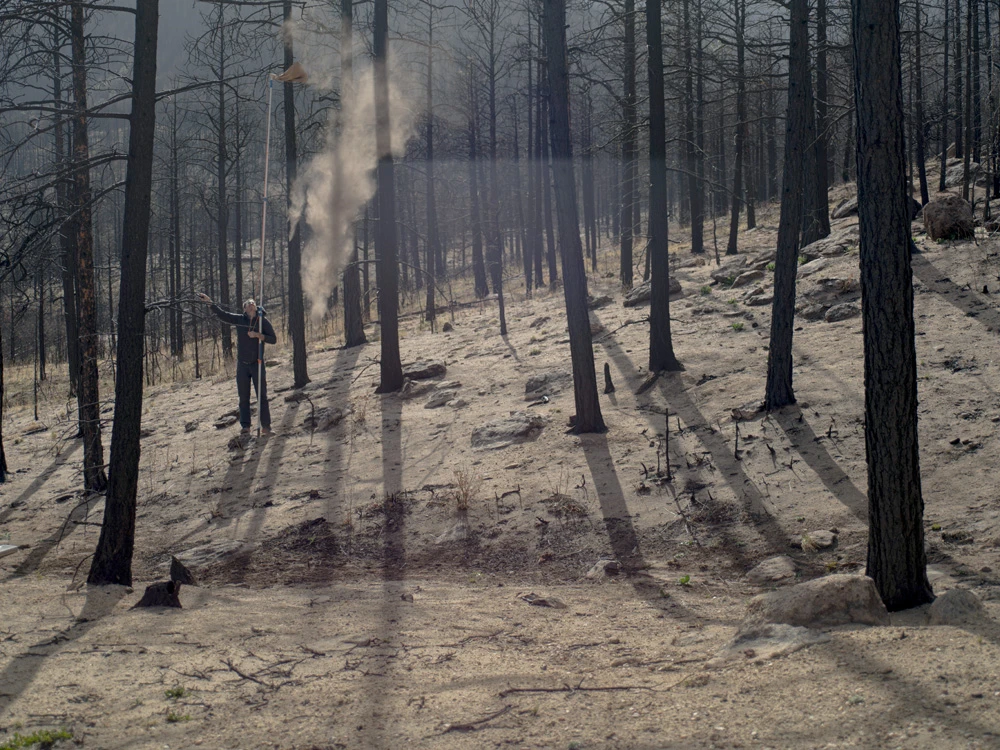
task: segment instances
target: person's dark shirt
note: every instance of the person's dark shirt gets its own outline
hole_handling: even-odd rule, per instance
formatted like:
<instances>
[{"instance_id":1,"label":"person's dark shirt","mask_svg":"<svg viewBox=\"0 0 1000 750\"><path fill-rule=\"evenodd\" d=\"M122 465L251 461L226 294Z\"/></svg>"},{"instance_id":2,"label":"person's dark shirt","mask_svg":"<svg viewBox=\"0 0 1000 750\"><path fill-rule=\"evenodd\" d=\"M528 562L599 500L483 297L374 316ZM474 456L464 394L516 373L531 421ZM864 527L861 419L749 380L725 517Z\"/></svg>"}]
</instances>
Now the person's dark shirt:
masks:
<instances>
[{"instance_id":1,"label":"person's dark shirt","mask_svg":"<svg viewBox=\"0 0 1000 750\"><path fill-rule=\"evenodd\" d=\"M245 313L231 313L221 309L217 304L212 304L210 308L219 320L236 328L238 345L237 356L240 361L249 363L256 362L258 358L258 339L248 336L250 330L258 331L258 323L262 324L266 344L276 344L276 338L273 328L268 320L258 312L258 316L252 321Z\"/></svg>"}]
</instances>

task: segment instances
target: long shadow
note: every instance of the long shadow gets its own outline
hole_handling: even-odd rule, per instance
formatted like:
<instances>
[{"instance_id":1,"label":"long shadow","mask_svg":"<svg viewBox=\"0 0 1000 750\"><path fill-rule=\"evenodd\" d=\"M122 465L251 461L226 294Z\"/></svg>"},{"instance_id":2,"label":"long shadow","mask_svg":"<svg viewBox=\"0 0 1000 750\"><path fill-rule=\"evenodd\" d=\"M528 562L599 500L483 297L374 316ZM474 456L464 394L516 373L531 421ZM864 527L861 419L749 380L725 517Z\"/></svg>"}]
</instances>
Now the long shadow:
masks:
<instances>
[{"instance_id":1,"label":"long shadow","mask_svg":"<svg viewBox=\"0 0 1000 750\"><path fill-rule=\"evenodd\" d=\"M1000 331L1000 311L979 299L975 290L964 290L956 284L922 254L912 255L912 272L925 286L971 318L975 319L988 331Z\"/></svg>"},{"instance_id":2,"label":"long shadow","mask_svg":"<svg viewBox=\"0 0 1000 750\"><path fill-rule=\"evenodd\" d=\"M0 716L4 715L11 705L30 685L36 677L47 657L54 655L89 631L98 622L112 612L120 599L126 594L125 587L88 587L85 603L81 613L69 627L40 643L30 645L25 652L12 658L0 673Z\"/></svg>"},{"instance_id":3,"label":"long shadow","mask_svg":"<svg viewBox=\"0 0 1000 750\"><path fill-rule=\"evenodd\" d=\"M667 401L672 416L677 415L689 428L697 431L699 439L711 455L714 462L735 496L742 504L769 548L769 554L783 554L787 547L787 535L775 518L768 511L763 496L753 480L748 477L741 462L734 457L732 449L719 432L715 431L692 399L679 380L668 375L660 378L657 384ZM605 339L601 344L628 382L635 382L639 375L632 362L617 341ZM736 564L748 570L754 562L741 552L738 545L728 545L727 551L734 556ZM659 428L660 425L650 422L651 427Z\"/></svg>"},{"instance_id":4,"label":"long shadow","mask_svg":"<svg viewBox=\"0 0 1000 750\"><path fill-rule=\"evenodd\" d=\"M61 467L65 465L74 454L82 445L82 440L77 440L68 451L55 458L52 463L41 472L10 504L7 509L0 513L0 524L8 519L20 504L24 502L38 491Z\"/></svg>"},{"instance_id":5,"label":"long shadow","mask_svg":"<svg viewBox=\"0 0 1000 750\"><path fill-rule=\"evenodd\" d=\"M831 493L859 519L867 525L868 519L868 500L866 494L859 489L829 453L808 422L797 408L792 407L775 413L771 415L785 433L786 437L799 455L816 474Z\"/></svg>"},{"instance_id":6,"label":"long shadow","mask_svg":"<svg viewBox=\"0 0 1000 750\"><path fill-rule=\"evenodd\" d=\"M90 504L104 499L102 495L91 494L82 502L73 507L64 521L54 533L44 540L32 546L28 555L4 581L17 577L24 576L36 571L50 552L57 547L62 540L71 534L79 526L77 522L85 520L90 510Z\"/></svg>"},{"instance_id":7,"label":"long shadow","mask_svg":"<svg viewBox=\"0 0 1000 750\"><path fill-rule=\"evenodd\" d=\"M399 496L403 486L402 467L401 416L402 406L398 394L381 395L381 441L382 449L384 525L383 530L382 597L379 620L375 625L379 640L385 643L394 642L398 635L402 614L399 582L403 581L406 562L405 555L405 507L403 498ZM386 665L383 674L367 676L366 685L368 713L365 730L368 742L372 747L391 747L392 725L398 720L388 698L390 692L385 683L393 680L391 662Z\"/></svg>"}]
</instances>

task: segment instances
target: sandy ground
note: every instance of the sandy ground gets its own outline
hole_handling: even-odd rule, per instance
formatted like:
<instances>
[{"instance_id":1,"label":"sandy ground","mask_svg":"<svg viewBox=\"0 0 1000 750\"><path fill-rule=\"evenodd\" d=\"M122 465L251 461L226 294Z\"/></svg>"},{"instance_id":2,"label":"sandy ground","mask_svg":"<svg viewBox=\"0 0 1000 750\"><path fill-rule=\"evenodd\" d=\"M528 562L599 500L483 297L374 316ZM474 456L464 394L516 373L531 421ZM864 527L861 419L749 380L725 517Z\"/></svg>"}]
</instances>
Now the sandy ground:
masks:
<instances>
[{"instance_id":1,"label":"sandy ground","mask_svg":"<svg viewBox=\"0 0 1000 750\"><path fill-rule=\"evenodd\" d=\"M797 407L737 423L732 410L762 397L770 307L744 304L745 289L709 284L714 265L677 268L684 292L672 302L675 348L686 369L636 396L646 377L646 307L624 308L605 260L590 289L614 300L592 312L597 367L608 363L617 391L601 397L607 434L575 436L565 430L573 408L562 294L512 292L508 304L510 336L501 339L493 303L457 311L452 332L429 332L410 319L402 339L403 360L443 362L446 375L415 383L416 394L376 396L378 345L311 352L309 398L287 400L292 367L283 351L269 373L275 436L230 449L238 428L212 425L237 404L234 384L226 377L155 387L147 392L133 591L82 587L104 502L79 494L81 445L61 438L64 406L46 403L40 431L27 409L15 409L4 432L14 478L0 490L0 542L29 546L0 562L0 739L46 727L68 729L84 748L635 748L740 747L988 748L1000 746L1000 604L1000 514L990 467L997 465L1000 377L994 340L1000 327L1000 244L981 238L977 243L929 244L914 258L923 478L928 543L934 589L969 588L984 601L991 619L963 628L926 626L926 612L900 613L890 627L834 629L827 641L779 658L727 650L750 596L764 590L747 582L746 571L768 556L791 554L802 577L864 571L866 519L861 319L800 321L795 336ZM182 610L131 610L146 584L166 577L171 554L196 559L201 586L182 588ZM852 247L798 283L801 296L856 301L857 249ZM512 412L542 416L545 427L507 447L473 447L473 431ZM812 553L790 545L797 534L836 528L838 544ZM746 234L745 249L756 260L774 245L773 225ZM547 404L525 399L526 381L545 373ZM617 577L585 577L602 557L622 563ZM664 481L663 431L668 418L671 481ZM559 606L531 606L531 593ZM849 231L850 219L834 223L834 233Z\"/></svg>"}]
</instances>

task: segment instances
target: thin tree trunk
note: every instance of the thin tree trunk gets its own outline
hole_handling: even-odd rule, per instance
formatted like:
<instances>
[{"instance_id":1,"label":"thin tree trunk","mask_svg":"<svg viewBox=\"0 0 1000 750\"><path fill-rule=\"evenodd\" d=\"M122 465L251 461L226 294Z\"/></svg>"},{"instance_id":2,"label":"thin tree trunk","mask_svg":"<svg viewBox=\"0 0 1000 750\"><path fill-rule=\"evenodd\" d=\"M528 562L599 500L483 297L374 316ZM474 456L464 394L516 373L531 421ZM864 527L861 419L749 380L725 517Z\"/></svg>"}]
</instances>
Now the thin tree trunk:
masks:
<instances>
[{"instance_id":1,"label":"thin tree trunk","mask_svg":"<svg viewBox=\"0 0 1000 750\"><path fill-rule=\"evenodd\" d=\"M6 459L3 443L3 413L5 400L4 385L4 366L3 343L3 326L0 326L0 484L4 483L9 471Z\"/></svg>"},{"instance_id":2,"label":"thin tree trunk","mask_svg":"<svg viewBox=\"0 0 1000 750\"><path fill-rule=\"evenodd\" d=\"M966 47L967 53L965 61L966 69L966 81L964 109L965 148L963 158L963 200L970 201L971 165L970 161L973 148L972 137L973 129L972 125L973 107L972 84L973 18L973 0L966 0L967 11L966 26Z\"/></svg>"},{"instance_id":3,"label":"thin tree trunk","mask_svg":"<svg viewBox=\"0 0 1000 750\"><path fill-rule=\"evenodd\" d=\"M67 180L61 178L55 186L57 209L61 222L59 229L59 239L61 251L61 276L63 295L63 311L67 345L67 362L71 397L77 397L80 371L80 347L78 325L79 313L77 301L77 280L76 275L78 264L73 233L74 220L69 218L69 201ZM58 24L53 24L53 95L55 110L53 131L54 139L54 157L56 168L61 171L66 170L65 143L62 110L61 38ZM82 435L82 420L78 406L78 434Z\"/></svg>"},{"instance_id":4,"label":"thin tree trunk","mask_svg":"<svg viewBox=\"0 0 1000 750\"><path fill-rule=\"evenodd\" d=\"M433 38L433 5L428 3L428 60L426 90L426 114L427 118L425 134L426 160L426 210L427 232L425 263L427 276L425 314L425 319L433 325L436 318L435 293L435 263L441 254L439 230L436 201L434 147L434 119L433 74L434 53ZM342 0L346 4L352 0ZM521 193L518 189L518 201Z\"/></svg>"},{"instance_id":5,"label":"thin tree trunk","mask_svg":"<svg viewBox=\"0 0 1000 750\"><path fill-rule=\"evenodd\" d=\"M569 80L566 54L565 17L565 0L544 0L546 47L548 51L548 76L550 91L553 172L564 280L564 287L574 384L576 415L574 429L576 433L602 432L606 429L600 407L587 301L587 278L580 238L570 135Z\"/></svg>"},{"instance_id":6,"label":"thin tree trunk","mask_svg":"<svg viewBox=\"0 0 1000 750\"><path fill-rule=\"evenodd\" d=\"M795 402L792 380L792 347L797 263L803 210L803 178L801 164L809 145L806 136L809 100L808 0L791 0L790 43L788 83L788 109L786 120L784 173L775 265L775 279L764 408L773 411Z\"/></svg>"},{"instance_id":7,"label":"thin tree trunk","mask_svg":"<svg viewBox=\"0 0 1000 750\"><path fill-rule=\"evenodd\" d=\"M155 125L155 97L158 14L158 0L145 0L136 6L133 83L128 165L126 180L121 261L115 412L112 432L108 490L101 533L88 578L91 585L116 584L129 586L133 583L131 566L134 542L143 394L143 353L145 337L145 306L146 260L149 231Z\"/></svg>"},{"instance_id":8,"label":"thin tree trunk","mask_svg":"<svg viewBox=\"0 0 1000 750\"><path fill-rule=\"evenodd\" d=\"M956 99L956 105L957 109L954 120L955 134L955 158L964 158L964 141L963 136L964 124L964 114L963 79L962 70L964 61L962 53L962 32L960 0L954 0L954 56Z\"/></svg>"},{"instance_id":9,"label":"thin tree trunk","mask_svg":"<svg viewBox=\"0 0 1000 750\"><path fill-rule=\"evenodd\" d=\"M865 432L868 475L869 531L867 570L888 609L894 611L916 607L934 599L927 577L923 529L923 503L919 470L916 361L914 330L909 203L906 188L899 30L899 0L852 0L855 98L858 106L857 148L861 275L865 368Z\"/></svg>"},{"instance_id":10,"label":"thin tree trunk","mask_svg":"<svg viewBox=\"0 0 1000 750\"><path fill-rule=\"evenodd\" d=\"M730 229L726 254L733 255L738 253L738 235L743 183L743 168L747 126L745 51L746 0L734 0L734 7L737 65L737 118L735 140L735 157L731 211Z\"/></svg>"},{"instance_id":11,"label":"thin tree trunk","mask_svg":"<svg viewBox=\"0 0 1000 750\"><path fill-rule=\"evenodd\" d=\"M816 194L815 192L816 219L819 224L819 237L829 236L831 229L828 191L830 182L828 161L829 157L828 114L827 28L827 0L816 0L816 41L817 49L816 53L815 146Z\"/></svg>"},{"instance_id":12,"label":"thin tree trunk","mask_svg":"<svg viewBox=\"0 0 1000 750\"><path fill-rule=\"evenodd\" d=\"M948 132L949 114L949 97L950 27L950 4L948 0L944 0L943 49L942 104L942 118L940 127L941 133L941 159L938 191L942 192L946 190L946 179L949 145Z\"/></svg>"},{"instance_id":13,"label":"thin tree trunk","mask_svg":"<svg viewBox=\"0 0 1000 750\"><path fill-rule=\"evenodd\" d=\"M355 233L352 229L351 234L352 251L343 273L343 288L345 347L352 347L367 343L362 317L361 300L361 282L358 264L358 251ZM346 122L354 106L353 51L353 0L341 0L341 39L340 43L341 63L341 107L342 127L346 127ZM290 39L286 46L286 62L293 59ZM291 1L286 0L287 14L291 14ZM301 281L299 279L297 297L301 300ZM300 269L300 260L297 259L295 265ZM305 359L305 348L303 340L303 360ZM286 96L286 109L290 98ZM338 168L340 157L338 153Z\"/></svg>"},{"instance_id":14,"label":"thin tree trunk","mask_svg":"<svg viewBox=\"0 0 1000 750\"><path fill-rule=\"evenodd\" d=\"M472 234L472 262L476 297L485 298L489 292L483 253L482 230L482 224L480 207L478 158L477 154L476 97L472 89L470 100L470 117L468 129L469 149L469 159L468 163L470 192L470 218Z\"/></svg>"},{"instance_id":15,"label":"thin tree trunk","mask_svg":"<svg viewBox=\"0 0 1000 750\"><path fill-rule=\"evenodd\" d=\"M100 399L99 395L97 306L94 267L94 244L92 223L87 104L87 73L85 55L84 3L77 1L72 4L71 21L72 71L75 110L73 124L74 176L74 199L73 203L79 290L79 327L80 349L79 403L84 445L84 486L88 491L103 492L107 487L100 421Z\"/></svg>"},{"instance_id":16,"label":"thin tree trunk","mask_svg":"<svg viewBox=\"0 0 1000 750\"><path fill-rule=\"evenodd\" d=\"M219 294L220 306L227 310L231 308L228 260L228 204L226 178L227 145L226 132L226 102L225 65L226 61L222 15L224 10L221 5L218 10L220 17L217 32L219 36L219 62L217 140L216 166L217 216L217 243ZM230 326L221 326L223 357L228 360L232 358L232 339Z\"/></svg>"},{"instance_id":17,"label":"thin tree trunk","mask_svg":"<svg viewBox=\"0 0 1000 750\"><path fill-rule=\"evenodd\" d=\"M388 0L374 0L374 55L375 61L374 90L376 129L376 150L379 155L377 170L378 223L376 237L377 267L379 290L381 334L380 382L377 393L388 393L397 391L404 385L399 346L398 315L398 278L394 167L391 138L388 69Z\"/></svg>"},{"instance_id":18,"label":"thin tree trunk","mask_svg":"<svg viewBox=\"0 0 1000 750\"><path fill-rule=\"evenodd\" d=\"M663 57L661 11L659 3L647 2L646 9L647 62L649 97L649 163L650 179L649 202L649 239L647 245L647 255L649 259L651 287L649 364L650 372L675 371L682 369L673 352L669 300L669 255L666 192L667 178Z\"/></svg>"},{"instance_id":19,"label":"thin tree trunk","mask_svg":"<svg viewBox=\"0 0 1000 750\"><path fill-rule=\"evenodd\" d=\"M633 236L631 219L635 194L638 119L637 114L635 43L635 0L625 0L623 10L624 34L624 77L622 163L622 178L619 239L620 247L620 281L624 289L631 289L633 285Z\"/></svg>"},{"instance_id":20,"label":"thin tree trunk","mask_svg":"<svg viewBox=\"0 0 1000 750\"><path fill-rule=\"evenodd\" d=\"M918 174L921 198L921 205L926 205L929 201L929 194L926 167L925 122L923 103L922 46L922 10L920 0L915 0L915 51L914 68L915 80L915 114L916 120L915 124L916 132L915 143Z\"/></svg>"}]
</instances>

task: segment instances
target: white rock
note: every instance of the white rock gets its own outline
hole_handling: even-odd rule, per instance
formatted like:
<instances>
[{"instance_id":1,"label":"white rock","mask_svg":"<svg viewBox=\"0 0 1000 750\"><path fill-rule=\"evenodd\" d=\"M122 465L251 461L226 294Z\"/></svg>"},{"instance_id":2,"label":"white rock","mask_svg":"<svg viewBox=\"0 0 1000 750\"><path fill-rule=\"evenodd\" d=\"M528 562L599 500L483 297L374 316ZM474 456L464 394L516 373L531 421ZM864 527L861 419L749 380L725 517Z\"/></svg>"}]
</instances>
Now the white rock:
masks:
<instances>
[{"instance_id":1,"label":"white rock","mask_svg":"<svg viewBox=\"0 0 1000 750\"><path fill-rule=\"evenodd\" d=\"M961 625L984 617L985 613L984 607L976 595L965 589L951 589L938 596L930 606L928 612L930 625Z\"/></svg>"},{"instance_id":2,"label":"white rock","mask_svg":"<svg viewBox=\"0 0 1000 750\"><path fill-rule=\"evenodd\" d=\"M759 585L764 585L796 578L796 568L793 560L787 556L776 556L765 560L756 566L747 573L747 577L750 582Z\"/></svg>"},{"instance_id":3,"label":"white rock","mask_svg":"<svg viewBox=\"0 0 1000 750\"><path fill-rule=\"evenodd\" d=\"M831 575L774 591L754 597L748 605L747 614L748 622L777 623L818 628L849 624L890 625L889 615L871 578L857 575Z\"/></svg>"}]
</instances>

